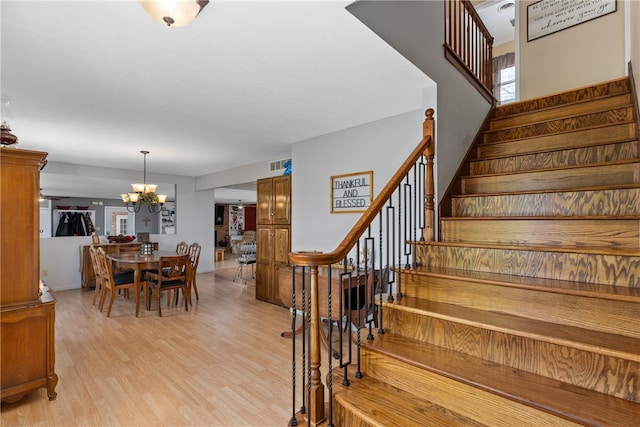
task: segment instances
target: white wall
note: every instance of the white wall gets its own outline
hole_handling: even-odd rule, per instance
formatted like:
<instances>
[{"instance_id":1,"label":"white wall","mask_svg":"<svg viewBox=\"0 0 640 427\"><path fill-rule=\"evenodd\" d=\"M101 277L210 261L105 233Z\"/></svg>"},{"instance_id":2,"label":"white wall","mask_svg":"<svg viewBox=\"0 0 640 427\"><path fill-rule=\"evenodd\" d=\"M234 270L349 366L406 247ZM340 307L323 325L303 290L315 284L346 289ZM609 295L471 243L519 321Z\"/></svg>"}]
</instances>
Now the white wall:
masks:
<instances>
[{"instance_id":1,"label":"white wall","mask_svg":"<svg viewBox=\"0 0 640 427\"><path fill-rule=\"evenodd\" d=\"M625 12L626 2L617 0L617 11L607 15L537 39L527 42L527 6L533 4L533 0L516 2L519 12L519 81L520 99L528 99L626 76L625 47Z\"/></svg>"},{"instance_id":2,"label":"white wall","mask_svg":"<svg viewBox=\"0 0 640 427\"><path fill-rule=\"evenodd\" d=\"M258 181L258 179L280 175L283 171L273 172L269 171L270 161L275 161L290 157L289 153L278 156L275 156L269 161L258 162L219 172L204 175L196 178L196 190L218 188L232 185Z\"/></svg>"},{"instance_id":3,"label":"white wall","mask_svg":"<svg viewBox=\"0 0 640 427\"><path fill-rule=\"evenodd\" d=\"M361 215L354 213L330 214L330 176L373 170L374 198L422 139L422 125L425 110L421 109L356 127L314 138L294 144L292 148L292 251L313 250L328 252L336 248L340 241ZM435 95L432 91L434 98L425 100L427 105L435 103Z\"/></svg>"},{"instance_id":4,"label":"white wall","mask_svg":"<svg viewBox=\"0 0 640 427\"><path fill-rule=\"evenodd\" d=\"M444 41L444 1L357 1L346 7L349 11L416 66L427 74L437 85L437 104L432 103L424 104L429 108L434 108L436 116L436 176L435 181L436 203L440 202L443 196L489 110L491 105L444 57L443 45Z\"/></svg>"},{"instance_id":5,"label":"white wall","mask_svg":"<svg viewBox=\"0 0 640 427\"><path fill-rule=\"evenodd\" d=\"M177 206L177 233L173 235L152 234L150 240L158 242L160 249L174 250L178 242L183 241L189 243L198 242L202 247L198 272L214 271L213 251L214 247L214 217L213 190L195 191L195 178L158 174L148 174L148 182L175 182L177 186L176 202ZM81 280L80 265L81 259L80 247L91 243L91 237L59 237L40 239L40 264L41 274L46 270L47 276L41 278L54 290L60 290L81 288ZM139 172L116 169L57 164L53 162L45 167L56 172L77 175L79 180L86 176L116 176L134 181L139 178Z\"/></svg>"}]
</instances>

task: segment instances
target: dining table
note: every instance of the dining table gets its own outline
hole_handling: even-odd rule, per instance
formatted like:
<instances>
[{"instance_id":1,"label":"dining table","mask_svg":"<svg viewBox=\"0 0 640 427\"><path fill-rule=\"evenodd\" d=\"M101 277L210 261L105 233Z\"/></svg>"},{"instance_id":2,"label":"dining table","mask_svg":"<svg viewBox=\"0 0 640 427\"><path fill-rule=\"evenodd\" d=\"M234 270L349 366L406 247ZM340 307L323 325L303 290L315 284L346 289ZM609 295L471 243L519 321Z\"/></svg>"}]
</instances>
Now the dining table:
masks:
<instances>
[{"instance_id":1,"label":"dining table","mask_svg":"<svg viewBox=\"0 0 640 427\"><path fill-rule=\"evenodd\" d=\"M159 269L160 259L164 256L176 256L176 251L156 250L150 254L142 254L139 252L126 252L109 254L107 258L116 265L120 267L130 268L134 269L135 296L136 312L136 316L138 318L139 310L141 283L141 275L144 270L155 270Z\"/></svg>"}]
</instances>

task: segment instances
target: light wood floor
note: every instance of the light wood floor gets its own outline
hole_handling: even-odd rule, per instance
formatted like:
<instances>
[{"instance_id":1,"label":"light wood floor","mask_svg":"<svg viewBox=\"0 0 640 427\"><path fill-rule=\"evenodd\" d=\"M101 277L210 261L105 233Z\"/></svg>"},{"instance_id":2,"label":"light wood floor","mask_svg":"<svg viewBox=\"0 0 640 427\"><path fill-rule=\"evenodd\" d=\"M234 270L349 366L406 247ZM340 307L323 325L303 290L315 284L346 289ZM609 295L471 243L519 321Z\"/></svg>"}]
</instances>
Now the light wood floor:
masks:
<instances>
[{"instance_id":1,"label":"light wood floor","mask_svg":"<svg viewBox=\"0 0 640 427\"><path fill-rule=\"evenodd\" d=\"M141 310L140 318L135 318L133 301L117 297L109 320L92 303L93 293L80 290L56 292L56 371L59 377L57 400L48 401L44 388L13 404L1 404L1 426L183 426L284 426L291 416L291 341L280 336L280 332L291 327L288 309L255 300L255 282L249 279L246 284L232 282L235 261L228 260L215 267L231 266L226 269L197 275L200 298L187 313L182 308L163 308L163 318L154 311ZM245 270L245 277L250 277L250 270Z\"/></svg>"}]
</instances>

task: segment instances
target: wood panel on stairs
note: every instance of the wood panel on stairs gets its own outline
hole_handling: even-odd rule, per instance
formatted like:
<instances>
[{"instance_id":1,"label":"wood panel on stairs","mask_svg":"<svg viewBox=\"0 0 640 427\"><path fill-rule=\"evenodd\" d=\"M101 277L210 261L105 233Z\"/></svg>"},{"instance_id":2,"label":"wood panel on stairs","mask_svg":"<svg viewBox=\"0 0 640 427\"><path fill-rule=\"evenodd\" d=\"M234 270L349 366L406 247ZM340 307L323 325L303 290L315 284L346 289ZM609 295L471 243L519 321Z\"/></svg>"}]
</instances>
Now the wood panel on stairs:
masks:
<instances>
[{"instance_id":1,"label":"wood panel on stairs","mask_svg":"<svg viewBox=\"0 0 640 427\"><path fill-rule=\"evenodd\" d=\"M339 425L368 426L378 425L553 426L557 425L640 426L640 162L638 154L638 119L634 114L628 79L624 78L496 108L473 158L461 170L469 174L458 177L460 191L446 199L451 215L440 219L440 236L437 242L415 242L417 266L400 271L403 297L382 303L384 333L362 344L362 378L351 380L350 386L335 385L333 400Z\"/></svg>"}]
</instances>

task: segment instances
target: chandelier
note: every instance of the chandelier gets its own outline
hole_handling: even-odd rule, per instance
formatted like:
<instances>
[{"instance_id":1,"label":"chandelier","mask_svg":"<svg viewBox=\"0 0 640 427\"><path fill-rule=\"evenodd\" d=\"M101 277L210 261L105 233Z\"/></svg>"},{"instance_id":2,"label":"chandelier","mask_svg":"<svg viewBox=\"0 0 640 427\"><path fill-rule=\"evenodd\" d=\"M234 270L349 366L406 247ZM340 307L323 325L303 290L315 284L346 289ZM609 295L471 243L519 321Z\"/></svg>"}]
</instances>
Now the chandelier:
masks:
<instances>
[{"instance_id":1,"label":"chandelier","mask_svg":"<svg viewBox=\"0 0 640 427\"><path fill-rule=\"evenodd\" d=\"M138 183L132 184L131 183L133 191L128 193L121 194L122 201L124 202L129 212L139 212L142 206L146 205L150 213L157 213L161 211L163 205L166 201L167 195L157 194L155 193L157 186L156 184L146 184L146 157L149 152L150 151L140 150L144 157L144 167L143 184Z\"/></svg>"},{"instance_id":2,"label":"chandelier","mask_svg":"<svg viewBox=\"0 0 640 427\"><path fill-rule=\"evenodd\" d=\"M0 139L1 145L6 146L12 145L17 143L18 141L17 137L11 133L11 126L13 121L8 107L9 103L9 100L5 98L1 98L1 104Z\"/></svg>"},{"instance_id":3,"label":"chandelier","mask_svg":"<svg viewBox=\"0 0 640 427\"><path fill-rule=\"evenodd\" d=\"M156 21L171 27L181 27L189 25L201 11L209 2L209 0L140 0L140 2L148 14Z\"/></svg>"}]
</instances>

